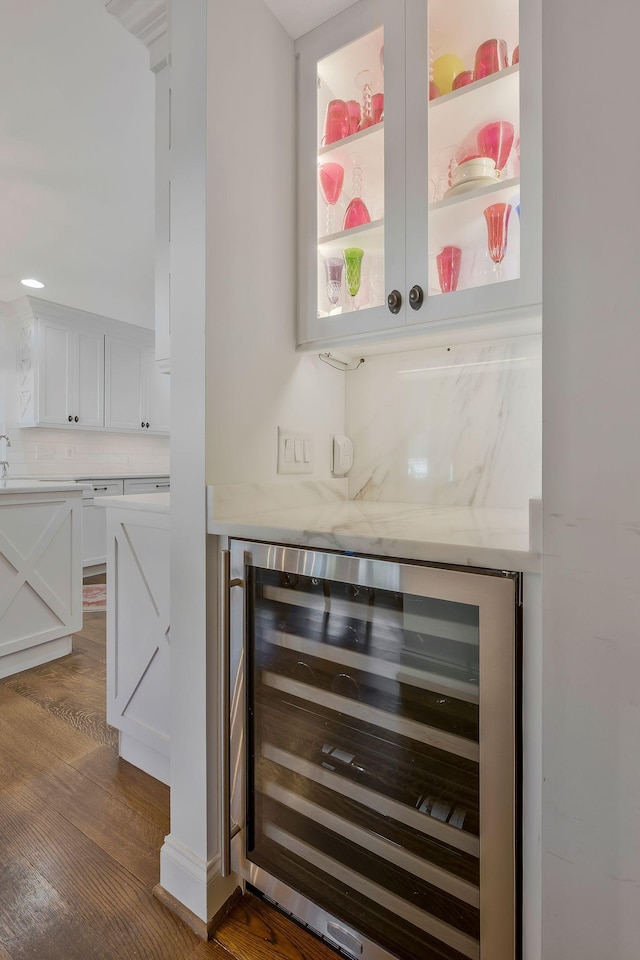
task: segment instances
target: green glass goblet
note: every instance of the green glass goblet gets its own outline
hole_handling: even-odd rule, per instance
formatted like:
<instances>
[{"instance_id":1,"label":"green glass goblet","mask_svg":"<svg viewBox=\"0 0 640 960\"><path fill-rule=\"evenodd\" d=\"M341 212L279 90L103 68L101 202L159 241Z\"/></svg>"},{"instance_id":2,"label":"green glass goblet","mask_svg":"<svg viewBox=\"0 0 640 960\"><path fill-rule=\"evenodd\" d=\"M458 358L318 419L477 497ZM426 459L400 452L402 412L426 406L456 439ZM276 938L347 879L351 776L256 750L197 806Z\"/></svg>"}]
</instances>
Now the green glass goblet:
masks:
<instances>
[{"instance_id":1,"label":"green glass goblet","mask_svg":"<svg viewBox=\"0 0 640 960\"><path fill-rule=\"evenodd\" d=\"M344 249L343 253L346 269L346 285L348 292L352 299L352 306L354 310L357 309L355 302L355 298L359 292L361 281L361 267L364 254L363 249L356 247Z\"/></svg>"}]
</instances>

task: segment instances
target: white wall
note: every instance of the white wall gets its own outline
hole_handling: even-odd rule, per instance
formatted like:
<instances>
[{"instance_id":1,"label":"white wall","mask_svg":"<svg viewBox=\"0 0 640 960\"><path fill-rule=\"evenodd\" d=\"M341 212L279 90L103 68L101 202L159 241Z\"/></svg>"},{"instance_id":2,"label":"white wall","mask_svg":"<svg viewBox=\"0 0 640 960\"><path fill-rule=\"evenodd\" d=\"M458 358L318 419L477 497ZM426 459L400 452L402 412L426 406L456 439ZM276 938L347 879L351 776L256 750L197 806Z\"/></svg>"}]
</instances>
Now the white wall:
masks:
<instances>
[{"instance_id":1,"label":"white wall","mask_svg":"<svg viewBox=\"0 0 640 960\"><path fill-rule=\"evenodd\" d=\"M330 435L344 430L345 375L320 362L317 357L295 354L295 63L293 42L261 0L237 0L232 4L211 4L213 26L209 84L208 125L209 172L207 218L207 309L208 313L207 474L210 483L241 483L277 480L277 425L315 433L315 479L330 479Z\"/></svg>"},{"instance_id":2,"label":"white wall","mask_svg":"<svg viewBox=\"0 0 640 960\"><path fill-rule=\"evenodd\" d=\"M539 335L474 343L458 343L369 358L357 371L347 374L347 432L354 444L354 466L349 478L350 497L386 501L528 509L528 499L541 496L541 340Z\"/></svg>"},{"instance_id":3,"label":"white wall","mask_svg":"<svg viewBox=\"0 0 640 960\"><path fill-rule=\"evenodd\" d=\"M636 176L621 176L627 161L640 155L640 128L637 121L637 74L640 7L625 0L612 0L605 9L576 0L543 0L544 52L544 171L543 466L544 535L543 960L562 958L636 960L640 953L640 448L639 360L640 332L638 289L640 184ZM590 158L604 149L615 175L596 175Z\"/></svg>"},{"instance_id":4,"label":"white wall","mask_svg":"<svg viewBox=\"0 0 640 960\"><path fill-rule=\"evenodd\" d=\"M2 0L0 40L0 89L11 92L0 100L1 149L0 154L0 300L11 301L24 294L19 278L34 276L46 283L44 294L48 300L149 327L153 326L154 258L154 81L147 49L95 0Z\"/></svg>"}]
</instances>

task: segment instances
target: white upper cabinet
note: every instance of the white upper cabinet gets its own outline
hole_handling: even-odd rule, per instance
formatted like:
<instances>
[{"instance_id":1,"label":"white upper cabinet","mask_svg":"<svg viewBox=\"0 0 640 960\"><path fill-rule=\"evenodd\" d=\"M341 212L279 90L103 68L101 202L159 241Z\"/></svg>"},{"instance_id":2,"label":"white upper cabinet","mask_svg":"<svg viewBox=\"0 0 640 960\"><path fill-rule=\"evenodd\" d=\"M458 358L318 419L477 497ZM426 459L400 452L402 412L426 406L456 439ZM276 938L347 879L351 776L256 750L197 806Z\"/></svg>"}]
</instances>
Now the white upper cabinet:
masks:
<instances>
[{"instance_id":1,"label":"white upper cabinet","mask_svg":"<svg viewBox=\"0 0 640 960\"><path fill-rule=\"evenodd\" d=\"M541 300L541 148L540 13L538 0L362 0L298 41L299 344L311 346L416 334L454 323L515 318L534 313Z\"/></svg>"},{"instance_id":2,"label":"white upper cabinet","mask_svg":"<svg viewBox=\"0 0 640 960\"><path fill-rule=\"evenodd\" d=\"M167 434L169 430L169 377L160 373L155 360L152 331L28 297L17 304L17 426L44 426Z\"/></svg>"},{"instance_id":3,"label":"white upper cabinet","mask_svg":"<svg viewBox=\"0 0 640 960\"><path fill-rule=\"evenodd\" d=\"M138 343L111 337L105 337L105 372L106 376L105 403L105 425L108 429L127 430L149 433L169 433L169 378L158 370L153 349Z\"/></svg>"},{"instance_id":4,"label":"white upper cabinet","mask_svg":"<svg viewBox=\"0 0 640 960\"><path fill-rule=\"evenodd\" d=\"M38 357L37 374L37 422L43 426L77 426L83 428L102 427L104 422L104 391L103 387L104 365L103 357L104 336L86 332L49 320L42 320L38 326L36 349Z\"/></svg>"}]
</instances>

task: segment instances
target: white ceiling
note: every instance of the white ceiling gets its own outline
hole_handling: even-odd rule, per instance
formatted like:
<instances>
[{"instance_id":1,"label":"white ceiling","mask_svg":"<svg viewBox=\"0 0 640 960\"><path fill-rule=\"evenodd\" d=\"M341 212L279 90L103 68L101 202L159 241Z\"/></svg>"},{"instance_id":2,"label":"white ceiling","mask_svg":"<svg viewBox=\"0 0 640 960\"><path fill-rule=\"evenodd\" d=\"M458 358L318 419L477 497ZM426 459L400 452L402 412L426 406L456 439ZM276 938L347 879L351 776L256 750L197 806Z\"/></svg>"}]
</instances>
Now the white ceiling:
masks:
<instances>
[{"instance_id":1,"label":"white ceiling","mask_svg":"<svg viewBox=\"0 0 640 960\"><path fill-rule=\"evenodd\" d=\"M0 24L0 163L0 300L9 301L29 292L19 284L20 277L36 277L47 284L37 295L49 300L151 327L154 321L154 81L147 49L95 0L2 0Z\"/></svg>"},{"instance_id":2,"label":"white ceiling","mask_svg":"<svg viewBox=\"0 0 640 960\"><path fill-rule=\"evenodd\" d=\"M353 5L357 0L265 0L266 4L278 18L290 35L295 39L303 35L315 27Z\"/></svg>"}]
</instances>

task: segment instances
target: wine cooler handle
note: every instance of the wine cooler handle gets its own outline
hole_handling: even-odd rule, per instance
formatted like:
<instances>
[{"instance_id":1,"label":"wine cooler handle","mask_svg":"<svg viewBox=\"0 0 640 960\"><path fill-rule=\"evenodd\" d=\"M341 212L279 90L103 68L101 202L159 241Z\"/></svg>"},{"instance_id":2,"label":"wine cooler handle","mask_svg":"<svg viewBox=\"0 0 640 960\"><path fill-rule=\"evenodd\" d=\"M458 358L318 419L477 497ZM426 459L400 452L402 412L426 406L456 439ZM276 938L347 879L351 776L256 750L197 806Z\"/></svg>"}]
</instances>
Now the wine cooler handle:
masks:
<instances>
[{"instance_id":1,"label":"wine cooler handle","mask_svg":"<svg viewBox=\"0 0 640 960\"><path fill-rule=\"evenodd\" d=\"M230 724L230 658L231 630L230 593L231 587L244 586L246 582L246 561L245 565L245 579L231 579L231 555L229 550L222 550L220 564L220 655L219 659L220 679L220 712L219 716L220 738L220 833L221 877L228 877L231 873L231 840L241 830L239 826L231 824Z\"/></svg>"},{"instance_id":2,"label":"wine cooler handle","mask_svg":"<svg viewBox=\"0 0 640 960\"><path fill-rule=\"evenodd\" d=\"M222 550L221 554L220 577L220 614L221 620L220 641L220 715L219 719L220 733L220 833L221 877L228 877L231 872L231 850L230 795L231 786L230 777L230 613L230 564L231 558L229 550Z\"/></svg>"}]
</instances>

